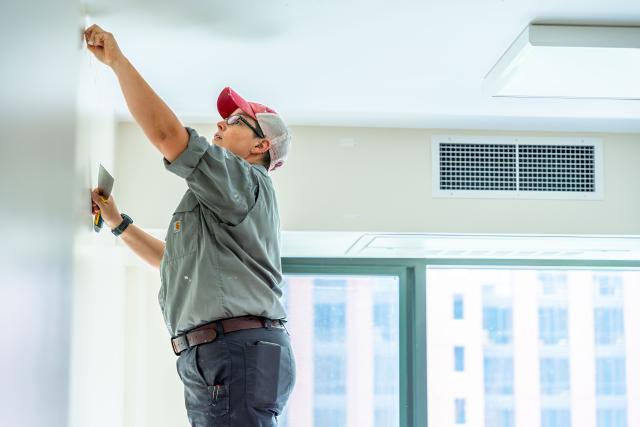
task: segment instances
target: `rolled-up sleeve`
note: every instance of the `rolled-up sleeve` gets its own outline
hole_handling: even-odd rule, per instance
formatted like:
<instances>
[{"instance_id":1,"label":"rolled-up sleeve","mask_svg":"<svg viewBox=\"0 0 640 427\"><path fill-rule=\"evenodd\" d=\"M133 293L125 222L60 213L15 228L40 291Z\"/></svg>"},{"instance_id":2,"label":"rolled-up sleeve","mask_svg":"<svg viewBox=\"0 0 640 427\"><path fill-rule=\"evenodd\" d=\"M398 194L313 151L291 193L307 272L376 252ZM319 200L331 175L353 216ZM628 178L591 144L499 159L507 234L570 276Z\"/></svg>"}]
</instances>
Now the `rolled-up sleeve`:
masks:
<instances>
[{"instance_id":1,"label":"rolled-up sleeve","mask_svg":"<svg viewBox=\"0 0 640 427\"><path fill-rule=\"evenodd\" d=\"M166 169L185 179L188 186L193 192L200 203L212 211L221 221L232 224L237 224L243 220L255 203L257 192L258 181L250 164L231 152L215 144L211 144L193 129L186 126L189 136L188 146L172 163L163 157L163 161Z\"/></svg>"}]
</instances>

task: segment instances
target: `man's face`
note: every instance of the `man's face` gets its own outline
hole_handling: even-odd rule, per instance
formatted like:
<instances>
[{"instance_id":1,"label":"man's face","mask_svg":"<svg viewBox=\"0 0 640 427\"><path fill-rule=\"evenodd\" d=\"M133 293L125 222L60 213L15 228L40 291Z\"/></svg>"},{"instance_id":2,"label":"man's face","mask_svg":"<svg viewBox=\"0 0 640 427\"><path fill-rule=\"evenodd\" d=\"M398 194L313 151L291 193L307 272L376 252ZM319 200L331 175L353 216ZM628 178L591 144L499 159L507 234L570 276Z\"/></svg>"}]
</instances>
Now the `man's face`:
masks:
<instances>
[{"instance_id":1,"label":"man's face","mask_svg":"<svg viewBox=\"0 0 640 427\"><path fill-rule=\"evenodd\" d=\"M227 124L225 120L221 120L217 124L218 129L213 138L213 143L227 149L237 155L245 159L252 154L255 154L255 149L252 153L252 149L261 143L261 139L256 136L252 129L248 127L245 123L239 120L232 125ZM256 121L237 108L231 115L240 115L255 127Z\"/></svg>"}]
</instances>

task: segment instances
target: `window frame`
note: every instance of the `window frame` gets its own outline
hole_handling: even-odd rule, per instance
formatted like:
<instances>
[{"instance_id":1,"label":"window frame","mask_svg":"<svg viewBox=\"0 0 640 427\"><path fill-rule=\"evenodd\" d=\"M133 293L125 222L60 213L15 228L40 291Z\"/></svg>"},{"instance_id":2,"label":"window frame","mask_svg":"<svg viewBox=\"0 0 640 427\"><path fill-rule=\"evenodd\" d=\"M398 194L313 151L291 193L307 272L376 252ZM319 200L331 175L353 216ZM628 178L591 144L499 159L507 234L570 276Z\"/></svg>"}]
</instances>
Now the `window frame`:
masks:
<instances>
[{"instance_id":1,"label":"window frame","mask_svg":"<svg viewBox=\"0 0 640 427\"><path fill-rule=\"evenodd\" d=\"M417 427L428 426L427 393L427 355L426 300L428 284L426 278L427 267L460 268L576 269L597 270L617 269L640 270L640 260L585 260L501 259L405 258L316 258L282 257L283 274L307 275L384 276L394 276L399 278L399 393L400 427Z\"/></svg>"}]
</instances>

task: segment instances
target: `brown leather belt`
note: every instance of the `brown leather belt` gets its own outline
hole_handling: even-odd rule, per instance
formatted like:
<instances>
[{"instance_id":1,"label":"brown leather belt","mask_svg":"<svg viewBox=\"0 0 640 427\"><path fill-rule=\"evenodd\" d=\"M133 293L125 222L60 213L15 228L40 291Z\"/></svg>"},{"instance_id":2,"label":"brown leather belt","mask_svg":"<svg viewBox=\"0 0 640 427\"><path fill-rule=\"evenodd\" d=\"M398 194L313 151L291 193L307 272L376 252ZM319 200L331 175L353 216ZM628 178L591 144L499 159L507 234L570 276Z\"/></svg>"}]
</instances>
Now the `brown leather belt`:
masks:
<instances>
[{"instance_id":1,"label":"brown leather belt","mask_svg":"<svg viewBox=\"0 0 640 427\"><path fill-rule=\"evenodd\" d=\"M240 330L261 328L270 326L275 328L284 329L282 321L278 320L273 320L256 316L244 316L233 318L223 319L216 321L197 327L171 339L172 349L177 356L183 351L190 347L214 341L217 337L217 328L216 323L220 321L224 333L228 333Z\"/></svg>"}]
</instances>

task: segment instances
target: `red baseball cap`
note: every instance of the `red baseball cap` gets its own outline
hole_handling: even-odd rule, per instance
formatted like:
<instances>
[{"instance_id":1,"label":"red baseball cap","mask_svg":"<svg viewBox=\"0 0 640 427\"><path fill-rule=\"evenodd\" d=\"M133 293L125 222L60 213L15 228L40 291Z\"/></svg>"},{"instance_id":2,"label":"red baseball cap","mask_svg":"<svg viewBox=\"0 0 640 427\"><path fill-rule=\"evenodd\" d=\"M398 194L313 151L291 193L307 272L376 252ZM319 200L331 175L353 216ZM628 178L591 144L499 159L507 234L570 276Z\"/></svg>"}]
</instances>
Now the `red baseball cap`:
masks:
<instances>
[{"instance_id":1,"label":"red baseball cap","mask_svg":"<svg viewBox=\"0 0 640 427\"><path fill-rule=\"evenodd\" d=\"M278 114L274 110L262 104L247 101L239 95L239 94L229 87L225 87L220 94L217 101L217 107L220 114L224 119L228 118L238 107L245 113L257 121L256 113L269 113Z\"/></svg>"},{"instance_id":2,"label":"red baseball cap","mask_svg":"<svg viewBox=\"0 0 640 427\"><path fill-rule=\"evenodd\" d=\"M258 122L265 135L271 142L271 147L269 151L271 159L271 163L268 169L270 171L282 166L287 156L291 141L290 131L279 114L274 110L262 104L254 102L247 101L236 92L229 87L225 87L218 96L217 105L218 110L222 118L226 119L238 108Z\"/></svg>"}]
</instances>

